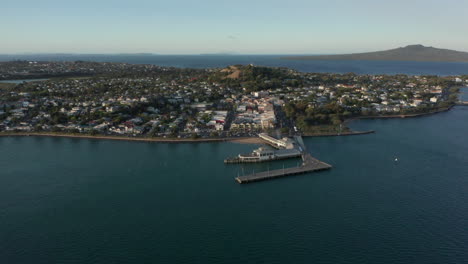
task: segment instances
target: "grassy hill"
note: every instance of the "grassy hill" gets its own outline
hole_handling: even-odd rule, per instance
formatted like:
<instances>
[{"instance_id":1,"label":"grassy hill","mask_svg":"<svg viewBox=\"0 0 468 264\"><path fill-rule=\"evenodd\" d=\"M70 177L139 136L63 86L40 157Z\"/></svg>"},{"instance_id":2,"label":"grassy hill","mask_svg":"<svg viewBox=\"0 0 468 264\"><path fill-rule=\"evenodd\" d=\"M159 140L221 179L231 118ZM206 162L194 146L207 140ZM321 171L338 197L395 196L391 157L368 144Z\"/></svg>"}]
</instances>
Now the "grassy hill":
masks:
<instances>
[{"instance_id":1,"label":"grassy hill","mask_svg":"<svg viewBox=\"0 0 468 264\"><path fill-rule=\"evenodd\" d=\"M294 71L284 68L267 67L248 65L233 65L215 72L213 72L209 78L210 81L218 82L229 87L243 88L247 91L257 91L286 86L297 87L300 83Z\"/></svg>"}]
</instances>

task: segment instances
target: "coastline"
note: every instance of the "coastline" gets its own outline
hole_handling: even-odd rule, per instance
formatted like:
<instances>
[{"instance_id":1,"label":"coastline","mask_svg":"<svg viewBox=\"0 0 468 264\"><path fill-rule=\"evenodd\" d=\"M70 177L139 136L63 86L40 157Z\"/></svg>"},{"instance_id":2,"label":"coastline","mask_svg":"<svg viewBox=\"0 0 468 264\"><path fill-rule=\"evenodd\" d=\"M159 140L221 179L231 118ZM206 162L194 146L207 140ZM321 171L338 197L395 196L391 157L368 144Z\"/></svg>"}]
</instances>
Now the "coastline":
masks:
<instances>
[{"instance_id":1,"label":"coastline","mask_svg":"<svg viewBox=\"0 0 468 264\"><path fill-rule=\"evenodd\" d=\"M366 116L360 116L347 119L342 123L346 126L350 122L361 119L384 119L407 118L413 118L426 116L449 111L456 105L445 108L425 113L410 114L392 115L388 115ZM319 133L317 134L305 133L302 137L323 137L342 136L363 135L375 133L377 132L374 130L370 130L368 131L351 131L339 133Z\"/></svg>"},{"instance_id":2,"label":"coastline","mask_svg":"<svg viewBox=\"0 0 468 264\"><path fill-rule=\"evenodd\" d=\"M320 133L316 134L306 133L303 135L301 136L306 137L328 137L341 136L345 136L362 135L371 134L377 132L374 130L371 130L367 131L353 131L338 133Z\"/></svg>"},{"instance_id":3,"label":"coastline","mask_svg":"<svg viewBox=\"0 0 468 264\"><path fill-rule=\"evenodd\" d=\"M165 143L199 143L222 142L229 142L247 144L253 144L262 143L261 139L253 137L225 138L216 138L194 139L185 139L163 138L154 138L132 137L111 136L99 135L95 136L89 135L82 135L59 133L51 133L29 132L28 133L22 132L11 132L9 133L0 133L0 137L45 137L68 138L91 139L103 140L126 141L146 142Z\"/></svg>"},{"instance_id":4,"label":"coastline","mask_svg":"<svg viewBox=\"0 0 468 264\"><path fill-rule=\"evenodd\" d=\"M40 132L0 132L0 137L46 137L69 138L89 139L123 141L144 142L167 143L199 143L222 142L229 142L241 144L264 144L263 140L257 137L220 138L204 138L194 139L162 138L136 137L111 136L107 135L95 135L97 136L88 135L60 133ZM435 114L449 111L456 105L446 108L424 113L413 114L395 115L363 116L355 117L347 119L342 123L346 125L350 122L361 119L382 119L405 118L410 118L421 117ZM319 134L307 133L303 134L303 137L325 137L344 136L363 135L376 133L375 129L367 131L351 131L339 133L317 133Z\"/></svg>"},{"instance_id":5,"label":"coastline","mask_svg":"<svg viewBox=\"0 0 468 264\"><path fill-rule=\"evenodd\" d=\"M402 118L410 118L421 117L435 114L449 111L455 106L449 106L449 107L432 111L424 113L409 114L393 115L386 115L366 116L360 116L347 119L342 123L345 124L354 120L365 119L381 119Z\"/></svg>"}]
</instances>

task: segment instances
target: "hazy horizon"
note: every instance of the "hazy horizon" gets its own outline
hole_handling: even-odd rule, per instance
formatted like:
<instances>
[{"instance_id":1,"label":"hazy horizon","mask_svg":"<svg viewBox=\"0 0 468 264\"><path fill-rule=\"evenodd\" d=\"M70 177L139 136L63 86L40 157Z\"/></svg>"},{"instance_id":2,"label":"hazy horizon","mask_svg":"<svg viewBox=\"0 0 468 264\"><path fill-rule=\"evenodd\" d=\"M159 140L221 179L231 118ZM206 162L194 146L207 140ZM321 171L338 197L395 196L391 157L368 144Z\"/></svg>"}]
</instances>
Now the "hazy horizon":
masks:
<instances>
[{"instance_id":1,"label":"hazy horizon","mask_svg":"<svg viewBox=\"0 0 468 264\"><path fill-rule=\"evenodd\" d=\"M194 55L214 53L235 53L241 55L338 54L386 50L414 44L468 52L468 36L463 33L468 25L464 17L468 2L458 0L438 1L433 0L425 1L417 0L409 2L401 0L387 2L366 0L348 1L338 0L330 1L320 0L316 1L294 0L286 2L277 0L239 1L235 2L207 0L202 2L184 0L162 1L137 0L132 2L103 0L98 2L89 0L75 2L52 0L37 1L27 0L6 0L2 5L1 23L8 26L3 29L3 40L0 44L0 54L75 54L153 53L160 55Z\"/></svg>"},{"instance_id":2,"label":"hazy horizon","mask_svg":"<svg viewBox=\"0 0 468 264\"><path fill-rule=\"evenodd\" d=\"M169 54L145 52L126 52L118 53L120 52L108 53L83 53L61 52L20 52L16 53L0 53L0 56L36 56L59 55L79 56L82 55L91 56L110 55L119 56L123 55L142 56L277 56L304 55L309 56L332 55L336 55L358 53L360 52L338 53L267 53L249 53L227 52L200 53L179 53ZM372 52L386 51L387 50L406 47L407 46L403 46L399 47L388 48L383 50L370 50L362 51L363 53ZM423 46L428 47L440 49L447 49L442 47L435 47L423 45ZM464 50L459 50L457 51L468 52Z\"/></svg>"}]
</instances>

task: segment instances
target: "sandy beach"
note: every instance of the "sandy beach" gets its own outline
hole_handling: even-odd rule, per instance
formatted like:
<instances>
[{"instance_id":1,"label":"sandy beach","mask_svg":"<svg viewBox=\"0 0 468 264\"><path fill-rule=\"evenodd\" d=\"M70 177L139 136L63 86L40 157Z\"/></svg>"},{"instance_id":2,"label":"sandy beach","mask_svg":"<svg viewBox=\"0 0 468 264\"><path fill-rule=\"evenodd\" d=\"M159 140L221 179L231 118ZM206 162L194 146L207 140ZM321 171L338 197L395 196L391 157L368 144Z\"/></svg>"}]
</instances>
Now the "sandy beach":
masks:
<instances>
[{"instance_id":1,"label":"sandy beach","mask_svg":"<svg viewBox=\"0 0 468 264\"><path fill-rule=\"evenodd\" d=\"M265 144L265 141L258 137L246 137L248 138L243 138L235 139L229 140L234 143L245 144Z\"/></svg>"},{"instance_id":2,"label":"sandy beach","mask_svg":"<svg viewBox=\"0 0 468 264\"><path fill-rule=\"evenodd\" d=\"M0 133L0 137L25 137L29 136L40 137L48 137L71 138L96 139L103 140L133 141L146 142L174 143L195 143L218 142L230 142L246 144L260 144L264 142L260 138L252 137L228 138L212 138L190 139L163 138L154 138L132 137L108 136L99 135L95 136L87 135L65 134L55 133L47 133L31 132L27 133L23 132L17 132L19 133L12 132L14 133Z\"/></svg>"}]
</instances>

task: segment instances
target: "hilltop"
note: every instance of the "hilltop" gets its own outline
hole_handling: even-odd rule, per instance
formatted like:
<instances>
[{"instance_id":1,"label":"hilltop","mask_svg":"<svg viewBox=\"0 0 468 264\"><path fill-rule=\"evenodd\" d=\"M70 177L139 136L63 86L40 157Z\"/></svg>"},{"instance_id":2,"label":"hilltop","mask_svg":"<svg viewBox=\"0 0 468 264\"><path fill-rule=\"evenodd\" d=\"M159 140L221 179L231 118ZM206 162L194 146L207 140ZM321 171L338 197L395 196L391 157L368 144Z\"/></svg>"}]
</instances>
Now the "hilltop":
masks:
<instances>
[{"instance_id":1,"label":"hilltop","mask_svg":"<svg viewBox=\"0 0 468 264\"><path fill-rule=\"evenodd\" d=\"M276 87L280 87L284 85L288 85L296 88L300 83L297 77L298 73L290 69L284 68L266 67L250 65L233 65L222 69L212 72L208 79L211 81L218 82L226 86L231 87L243 88L247 91L257 91L270 89Z\"/></svg>"},{"instance_id":2,"label":"hilltop","mask_svg":"<svg viewBox=\"0 0 468 264\"><path fill-rule=\"evenodd\" d=\"M304 56L295 56L285 57L282 59L301 60L360 60L383 61L422 61L445 62L468 62L468 52L464 52L446 49L442 49L420 45L409 45L409 46L383 51L336 55L326 55Z\"/></svg>"}]
</instances>

